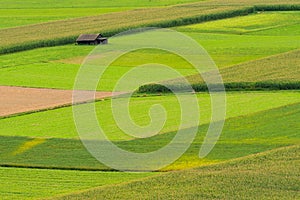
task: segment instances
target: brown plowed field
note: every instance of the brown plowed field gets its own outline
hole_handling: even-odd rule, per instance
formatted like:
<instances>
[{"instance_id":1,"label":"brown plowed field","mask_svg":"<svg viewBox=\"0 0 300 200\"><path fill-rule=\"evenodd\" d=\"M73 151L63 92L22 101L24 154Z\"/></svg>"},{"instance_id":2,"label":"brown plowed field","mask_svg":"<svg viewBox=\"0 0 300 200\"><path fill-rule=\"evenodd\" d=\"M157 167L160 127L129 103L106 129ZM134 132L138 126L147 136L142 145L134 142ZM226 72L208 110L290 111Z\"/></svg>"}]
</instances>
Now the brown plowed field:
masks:
<instances>
[{"instance_id":1,"label":"brown plowed field","mask_svg":"<svg viewBox=\"0 0 300 200\"><path fill-rule=\"evenodd\" d=\"M0 116L6 116L18 113L45 109L73 103L72 102L72 90L45 89L33 88L16 87L6 86L0 86ZM96 92L96 98L98 99L108 97L110 97L114 94L111 92ZM82 98L83 101L90 100Z\"/></svg>"}]
</instances>

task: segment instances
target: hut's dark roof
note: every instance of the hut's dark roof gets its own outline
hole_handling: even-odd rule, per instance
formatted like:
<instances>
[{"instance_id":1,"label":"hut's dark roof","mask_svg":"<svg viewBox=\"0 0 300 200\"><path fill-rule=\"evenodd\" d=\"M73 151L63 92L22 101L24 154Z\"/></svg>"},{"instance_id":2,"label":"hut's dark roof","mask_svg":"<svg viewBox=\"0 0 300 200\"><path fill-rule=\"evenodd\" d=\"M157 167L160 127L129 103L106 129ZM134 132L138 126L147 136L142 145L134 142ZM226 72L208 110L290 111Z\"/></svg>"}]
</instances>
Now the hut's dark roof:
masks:
<instances>
[{"instance_id":1,"label":"hut's dark roof","mask_svg":"<svg viewBox=\"0 0 300 200\"><path fill-rule=\"evenodd\" d=\"M81 34L77 39L76 41L92 41L96 40L99 36L101 34Z\"/></svg>"}]
</instances>

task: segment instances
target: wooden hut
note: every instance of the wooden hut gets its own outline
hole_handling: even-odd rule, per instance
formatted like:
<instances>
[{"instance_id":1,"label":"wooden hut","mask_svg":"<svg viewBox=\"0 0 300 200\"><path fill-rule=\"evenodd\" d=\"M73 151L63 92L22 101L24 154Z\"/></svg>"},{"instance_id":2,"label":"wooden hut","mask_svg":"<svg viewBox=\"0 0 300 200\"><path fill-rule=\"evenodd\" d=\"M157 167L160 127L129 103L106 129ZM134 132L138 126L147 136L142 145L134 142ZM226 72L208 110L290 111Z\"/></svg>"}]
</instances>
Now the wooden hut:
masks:
<instances>
[{"instance_id":1,"label":"wooden hut","mask_svg":"<svg viewBox=\"0 0 300 200\"><path fill-rule=\"evenodd\" d=\"M96 45L101 44L106 44L108 43L108 39L104 37L100 34L81 34L77 39L77 41L76 39L77 44Z\"/></svg>"}]
</instances>

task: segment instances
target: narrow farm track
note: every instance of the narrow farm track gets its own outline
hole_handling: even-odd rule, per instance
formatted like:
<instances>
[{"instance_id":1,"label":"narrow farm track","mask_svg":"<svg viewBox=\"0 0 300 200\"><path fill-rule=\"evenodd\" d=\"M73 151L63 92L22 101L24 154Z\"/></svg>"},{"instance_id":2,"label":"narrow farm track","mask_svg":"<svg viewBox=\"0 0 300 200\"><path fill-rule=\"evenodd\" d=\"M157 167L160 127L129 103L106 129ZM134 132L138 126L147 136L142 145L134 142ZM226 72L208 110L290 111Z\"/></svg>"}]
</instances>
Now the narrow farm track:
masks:
<instances>
[{"instance_id":1,"label":"narrow farm track","mask_svg":"<svg viewBox=\"0 0 300 200\"><path fill-rule=\"evenodd\" d=\"M0 91L1 95L0 102L0 117L2 117L24 112L35 111L57 107L65 105L70 105L72 102L72 90L66 90L34 88L15 87L9 86L0 86ZM96 99L111 97L113 96L113 92L96 92ZM84 101L91 100L89 99L81 99Z\"/></svg>"}]
</instances>

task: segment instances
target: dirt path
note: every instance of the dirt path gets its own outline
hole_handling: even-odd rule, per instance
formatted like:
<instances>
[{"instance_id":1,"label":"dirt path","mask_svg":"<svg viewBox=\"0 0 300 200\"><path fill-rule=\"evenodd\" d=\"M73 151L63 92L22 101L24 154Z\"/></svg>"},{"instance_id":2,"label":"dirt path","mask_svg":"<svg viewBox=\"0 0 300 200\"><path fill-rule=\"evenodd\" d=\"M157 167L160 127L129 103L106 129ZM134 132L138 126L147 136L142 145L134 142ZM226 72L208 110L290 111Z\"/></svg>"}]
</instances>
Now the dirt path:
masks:
<instances>
[{"instance_id":1,"label":"dirt path","mask_svg":"<svg viewBox=\"0 0 300 200\"><path fill-rule=\"evenodd\" d=\"M0 116L5 116L25 112L50 108L72 103L72 90L45 89L31 88L18 87L4 86L0 86ZM112 92L96 92L96 98L98 99L113 96ZM89 100L87 99L81 99L84 100Z\"/></svg>"}]
</instances>

